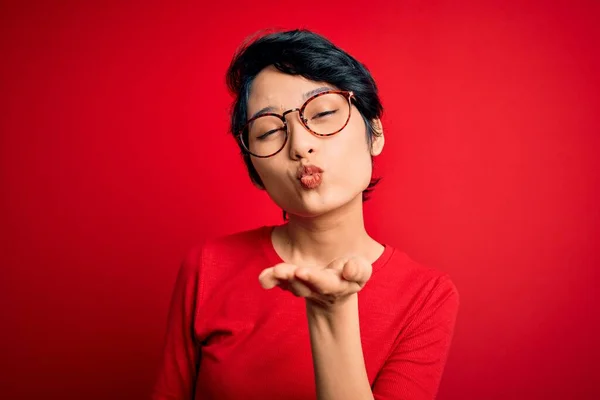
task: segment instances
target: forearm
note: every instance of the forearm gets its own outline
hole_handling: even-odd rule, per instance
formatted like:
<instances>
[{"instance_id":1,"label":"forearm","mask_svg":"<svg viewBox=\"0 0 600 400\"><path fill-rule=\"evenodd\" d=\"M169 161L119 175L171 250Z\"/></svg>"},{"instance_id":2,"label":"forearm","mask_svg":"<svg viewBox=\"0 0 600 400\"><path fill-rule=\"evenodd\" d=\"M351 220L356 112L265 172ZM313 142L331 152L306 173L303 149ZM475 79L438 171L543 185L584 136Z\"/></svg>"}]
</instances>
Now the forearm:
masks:
<instances>
[{"instance_id":1,"label":"forearm","mask_svg":"<svg viewBox=\"0 0 600 400\"><path fill-rule=\"evenodd\" d=\"M360 334L357 294L353 294L341 305L334 310L324 308L307 302L307 312L317 394L317 400L368 400L373 398L364 362Z\"/></svg>"}]
</instances>

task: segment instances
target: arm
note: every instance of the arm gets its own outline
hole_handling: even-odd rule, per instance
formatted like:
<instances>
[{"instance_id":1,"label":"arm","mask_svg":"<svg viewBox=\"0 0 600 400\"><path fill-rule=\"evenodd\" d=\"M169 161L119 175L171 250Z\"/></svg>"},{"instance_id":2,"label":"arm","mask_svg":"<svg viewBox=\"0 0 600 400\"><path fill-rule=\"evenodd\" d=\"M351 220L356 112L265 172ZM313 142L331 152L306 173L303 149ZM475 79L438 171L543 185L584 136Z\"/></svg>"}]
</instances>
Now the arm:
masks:
<instances>
[{"instance_id":1,"label":"arm","mask_svg":"<svg viewBox=\"0 0 600 400\"><path fill-rule=\"evenodd\" d=\"M356 259L342 260L331 263L326 269L310 269L283 263L264 270L258 278L265 289L280 286L300 297L305 297L318 400L354 399L367 400L430 400L435 398L445 363L454 327L458 306L458 292L448 277L438 278L429 294L422 299L420 307L408 325L399 332L393 349L370 387L364 362L360 337L357 293L369 279L371 273L370 264Z\"/></svg>"},{"instance_id":2,"label":"arm","mask_svg":"<svg viewBox=\"0 0 600 400\"><path fill-rule=\"evenodd\" d=\"M158 375L152 395L152 400L169 400L192 399L194 394L196 377L200 360L199 346L194 339L193 329L196 312L196 304L199 282L199 266L200 254L199 250L193 250L188 255L180 268L172 295L167 324L163 353Z\"/></svg>"},{"instance_id":3,"label":"arm","mask_svg":"<svg viewBox=\"0 0 600 400\"><path fill-rule=\"evenodd\" d=\"M364 363L360 337L357 295L352 295L348 300L332 309L325 309L307 299L307 312L313 359L318 400L351 399L401 400L431 400L436 396L447 356L454 328L458 306L458 293L452 282L446 277L441 279L424 301L419 311L378 374L371 391Z\"/></svg>"},{"instance_id":4,"label":"arm","mask_svg":"<svg viewBox=\"0 0 600 400\"><path fill-rule=\"evenodd\" d=\"M306 308L313 361L317 400L369 400L373 398L364 362L360 333L357 294L370 278L372 271L372 265L363 259L352 257L336 259L323 269L300 267L290 264L283 263L264 270L258 278L265 289L280 286L298 296L306 298Z\"/></svg>"},{"instance_id":5,"label":"arm","mask_svg":"<svg viewBox=\"0 0 600 400\"><path fill-rule=\"evenodd\" d=\"M344 302L331 311L307 301L307 314L313 359L317 396L318 400L333 400L338 399L351 400L355 399L365 400L374 398L370 386L364 362L360 335L357 294L353 294Z\"/></svg>"}]
</instances>

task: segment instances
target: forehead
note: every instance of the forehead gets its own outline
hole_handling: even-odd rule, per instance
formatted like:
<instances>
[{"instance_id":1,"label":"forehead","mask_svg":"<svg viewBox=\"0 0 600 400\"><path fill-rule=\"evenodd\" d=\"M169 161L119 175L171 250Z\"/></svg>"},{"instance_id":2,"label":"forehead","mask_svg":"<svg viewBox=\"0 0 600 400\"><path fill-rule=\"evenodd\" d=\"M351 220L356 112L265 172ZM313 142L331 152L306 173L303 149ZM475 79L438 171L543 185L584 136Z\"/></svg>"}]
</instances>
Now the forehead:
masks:
<instances>
[{"instance_id":1,"label":"forehead","mask_svg":"<svg viewBox=\"0 0 600 400\"><path fill-rule=\"evenodd\" d=\"M272 107L281 110L298 107L306 100L305 94L324 87L333 89L337 89L334 86L325 82L318 82L307 79L299 75L292 75L286 74L278 70L274 67L270 66L262 70L254 79L250 87L248 101L248 111L249 115L265 107Z\"/></svg>"}]
</instances>

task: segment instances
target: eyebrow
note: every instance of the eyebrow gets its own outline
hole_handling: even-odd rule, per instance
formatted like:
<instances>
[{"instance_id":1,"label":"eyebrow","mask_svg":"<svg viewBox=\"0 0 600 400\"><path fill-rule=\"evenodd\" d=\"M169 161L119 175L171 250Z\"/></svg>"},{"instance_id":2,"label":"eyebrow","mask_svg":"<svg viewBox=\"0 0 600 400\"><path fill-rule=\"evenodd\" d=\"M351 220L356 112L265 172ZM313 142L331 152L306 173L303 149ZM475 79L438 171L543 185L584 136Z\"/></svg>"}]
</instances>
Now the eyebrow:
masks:
<instances>
[{"instance_id":1,"label":"eyebrow","mask_svg":"<svg viewBox=\"0 0 600 400\"><path fill-rule=\"evenodd\" d=\"M302 97L304 102L305 101L312 96L325 91L330 90L334 90L334 88L325 86L324 86L317 88L304 93ZM268 106L261 109L255 113L250 117L250 119L254 118L262 114L270 112L274 112L278 110L276 107L270 106Z\"/></svg>"},{"instance_id":2,"label":"eyebrow","mask_svg":"<svg viewBox=\"0 0 600 400\"><path fill-rule=\"evenodd\" d=\"M316 89L310 91L303 94L303 100L305 101L310 97L319 93L330 90L334 90L333 88L325 86L323 86Z\"/></svg>"}]
</instances>

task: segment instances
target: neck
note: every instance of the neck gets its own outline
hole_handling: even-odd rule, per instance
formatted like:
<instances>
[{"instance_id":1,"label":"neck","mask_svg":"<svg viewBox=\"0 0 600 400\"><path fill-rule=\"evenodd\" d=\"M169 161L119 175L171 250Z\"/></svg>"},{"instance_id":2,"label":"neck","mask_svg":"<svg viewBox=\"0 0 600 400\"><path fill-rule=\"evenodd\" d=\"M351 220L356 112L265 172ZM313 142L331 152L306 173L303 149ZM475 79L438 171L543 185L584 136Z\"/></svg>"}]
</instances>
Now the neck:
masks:
<instances>
[{"instance_id":1,"label":"neck","mask_svg":"<svg viewBox=\"0 0 600 400\"><path fill-rule=\"evenodd\" d=\"M317 217L310 218L291 215L288 223L281 227L281 250L287 262L299 265L317 265L324 266L336 258L351 255L361 255L366 257L373 258L374 246L381 247L367 233L364 224L361 196L343 207Z\"/></svg>"}]
</instances>

